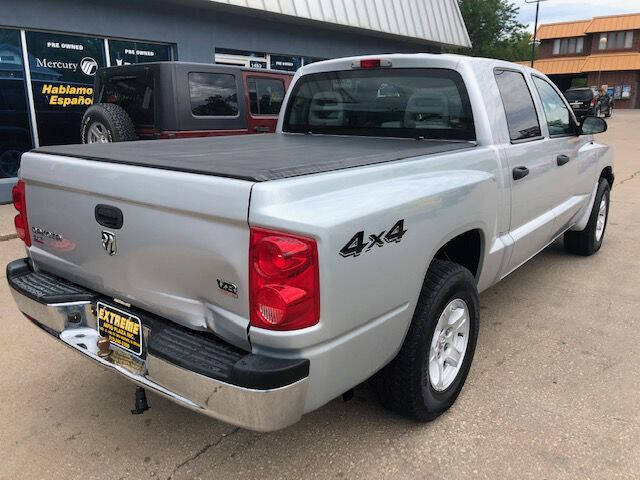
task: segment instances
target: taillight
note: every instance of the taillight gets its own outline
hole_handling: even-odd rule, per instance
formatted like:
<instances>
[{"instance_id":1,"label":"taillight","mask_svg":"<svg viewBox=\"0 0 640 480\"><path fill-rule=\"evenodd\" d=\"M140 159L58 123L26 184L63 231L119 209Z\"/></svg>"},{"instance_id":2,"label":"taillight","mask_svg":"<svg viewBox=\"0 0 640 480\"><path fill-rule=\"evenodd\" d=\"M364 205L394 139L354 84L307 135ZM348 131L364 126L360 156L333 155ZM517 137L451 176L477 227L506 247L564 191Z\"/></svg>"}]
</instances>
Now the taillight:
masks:
<instances>
[{"instance_id":1,"label":"taillight","mask_svg":"<svg viewBox=\"0 0 640 480\"><path fill-rule=\"evenodd\" d=\"M591 101L591 107L595 107L596 103L596 98L593 98Z\"/></svg>"},{"instance_id":2,"label":"taillight","mask_svg":"<svg viewBox=\"0 0 640 480\"><path fill-rule=\"evenodd\" d=\"M320 306L319 285L319 272L316 240L305 237L259 228L251 228L249 253L250 301L250 322L252 326L273 330L294 330L309 327L318 323Z\"/></svg>"},{"instance_id":3,"label":"taillight","mask_svg":"<svg viewBox=\"0 0 640 480\"><path fill-rule=\"evenodd\" d=\"M27 246L31 246L31 241L27 217L25 184L23 180L19 180L12 190L12 198L14 207L19 213L15 216L14 221L15 228L18 236Z\"/></svg>"},{"instance_id":4,"label":"taillight","mask_svg":"<svg viewBox=\"0 0 640 480\"><path fill-rule=\"evenodd\" d=\"M388 68L392 66L392 62L390 60L373 58L374 59L364 59L356 61L352 63L352 68L369 69L384 68Z\"/></svg>"}]
</instances>

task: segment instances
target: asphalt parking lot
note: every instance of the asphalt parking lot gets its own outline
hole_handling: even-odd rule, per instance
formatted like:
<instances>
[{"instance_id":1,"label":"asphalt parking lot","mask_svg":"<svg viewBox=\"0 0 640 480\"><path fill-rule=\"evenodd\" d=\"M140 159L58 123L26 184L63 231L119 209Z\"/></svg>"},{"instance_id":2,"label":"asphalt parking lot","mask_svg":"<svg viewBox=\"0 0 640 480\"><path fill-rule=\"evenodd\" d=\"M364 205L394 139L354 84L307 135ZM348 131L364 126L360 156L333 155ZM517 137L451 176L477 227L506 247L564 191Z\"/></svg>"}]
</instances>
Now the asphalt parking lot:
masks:
<instances>
[{"instance_id":1,"label":"asphalt parking lot","mask_svg":"<svg viewBox=\"0 0 640 480\"><path fill-rule=\"evenodd\" d=\"M300 423L280 432L260 434L239 429L191 412L150 393L151 410L140 416L130 415L135 387L111 372L105 371L47 337L21 317L14 305L5 282L4 264L25 254L20 240L4 240L11 232L0 231L0 325L2 332L0 391L0 479L171 479L214 478L219 479L379 478L596 479L640 478L640 294L640 136L640 112L616 111L608 132L598 140L614 145L616 182L613 192L609 224L603 249L590 259L566 255L558 241L504 281L481 295L481 327L476 355L467 384L452 410L430 424L416 424L384 411L367 384L357 387L354 400L346 403L339 399L304 417ZM0 223L6 231L12 209L0 206Z\"/></svg>"}]
</instances>

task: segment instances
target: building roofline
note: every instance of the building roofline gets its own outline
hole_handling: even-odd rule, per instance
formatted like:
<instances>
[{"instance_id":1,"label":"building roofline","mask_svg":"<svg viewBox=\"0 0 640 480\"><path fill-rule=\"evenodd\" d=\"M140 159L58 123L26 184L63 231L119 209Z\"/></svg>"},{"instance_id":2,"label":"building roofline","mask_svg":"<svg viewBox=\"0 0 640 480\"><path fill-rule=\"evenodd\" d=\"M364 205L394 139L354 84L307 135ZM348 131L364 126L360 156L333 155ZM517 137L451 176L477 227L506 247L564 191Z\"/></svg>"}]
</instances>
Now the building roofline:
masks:
<instances>
[{"instance_id":1,"label":"building roofline","mask_svg":"<svg viewBox=\"0 0 640 480\"><path fill-rule=\"evenodd\" d=\"M265 18L272 18L291 23L310 25L368 35L395 39L410 44L471 48L471 41L458 4L455 0L420 0L411 4L416 8L403 9L402 5L389 2L371 2L367 8L362 10L348 8L345 2L330 3L331 9L323 8L322 0L305 0L305 2L257 2L250 0L173 0L196 2L201 5L228 10Z\"/></svg>"},{"instance_id":2,"label":"building roofline","mask_svg":"<svg viewBox=\"0 0 640 480\"><path fill-rule=\"evenodd\" d=\"M640 10L639 12L614 15L596 16L581 20L577 20L561 22L556 22L546 23L539 26L536 32L536 38L539 38L541 31L549 27L559 27L565 25L573 25L583 23L585 26L584 31L578 35L570 35L573 36L584 36L593 33L598 33L601 31L591 31L591 28L594 23L604 20L624 18L629 17L636 17L640 16ZM558 38L569 38L565 35L562 36L541 38L541 40L552 40ZM629 28L623 28L610 30L608 29L602 31L622 31L630 29Z\"/></svg>"},{"instance_id":3,"label":"building roofline","mask_svg":"<svg viewBox=\"0 0 640 480\"><path fill-rule=\"evenodd\" d=\"M640 15L640 11L637 11L639 12L614 15L598 16L594 16L593 19L613 18L623 17L630 16L635 16Z\"/></svg>"},{"instance_id":4,"label":"building roofline","mask_svg":"<svg viewBox=\"0 0 640 480\"><path fill-rule=\"evenodd\" d=\"M557 22L553 22L541 24L538 26L538 30L539 29L546 26L551 26L568 24L583 23L590 22L595 18L600 18L598 17L591 17L593 18L588 18L580 20L566 21Z\"/></svg>"}]
</instances>

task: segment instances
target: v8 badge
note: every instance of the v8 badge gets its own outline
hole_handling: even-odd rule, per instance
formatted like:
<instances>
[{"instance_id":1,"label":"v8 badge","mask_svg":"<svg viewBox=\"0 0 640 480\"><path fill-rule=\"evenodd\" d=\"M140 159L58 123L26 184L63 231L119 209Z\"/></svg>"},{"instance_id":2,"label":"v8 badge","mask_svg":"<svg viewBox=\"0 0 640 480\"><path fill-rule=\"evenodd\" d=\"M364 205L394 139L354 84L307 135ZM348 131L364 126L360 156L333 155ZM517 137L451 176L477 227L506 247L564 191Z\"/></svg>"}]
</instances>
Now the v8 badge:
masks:
<instances>
[{"instance_id":1,"label":"v8 badge","mask_svg":"<svg viewBox=\"0 0 640 480\"><path fill-rule=\"evenodd\" d=\"M379 248L383 247L387 244L400 242L407 231L404 227L404 218L395 223L390 230L384 230L378 233L370 233L365 242L365 231L359 231L345 244L339 252L341 256L346 258L351 256L356 257L364 252L368 252L375 248Z\"/></svg>"},{"instance_id":2,"label":"v8 badge","mask_svg":"<svg viewBox=\"0 0 640 480\"><path fill-rule=\"evenodd\" d=\"M225 281L221 279L217 279L217 284L219 289L224 293L235 298L238 298L238 288L235 284Z\"/></svg>"}]
</instances>

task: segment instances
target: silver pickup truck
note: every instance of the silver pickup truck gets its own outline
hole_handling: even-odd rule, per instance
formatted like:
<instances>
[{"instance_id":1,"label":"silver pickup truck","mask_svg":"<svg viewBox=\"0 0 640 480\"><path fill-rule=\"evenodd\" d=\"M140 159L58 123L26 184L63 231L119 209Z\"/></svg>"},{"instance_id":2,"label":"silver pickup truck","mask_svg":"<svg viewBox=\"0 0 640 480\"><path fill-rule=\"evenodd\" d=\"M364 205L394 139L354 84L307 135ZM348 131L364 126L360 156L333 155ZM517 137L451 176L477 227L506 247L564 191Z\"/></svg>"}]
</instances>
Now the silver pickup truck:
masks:
<instances>
[{"instance_id":1,"label":"silver pickup truck","mask_svg":"<svg viewBox=\"0 0 640 480\"><path fill-rule=\"evenodd\" d=\"M25 154L14 196L17 229L27 248L27 257L7 265L7 280L20 311L34 324L84 356L182 405L233 424L260 431L279 430L371 377L384 406L422 422L433 419L454 404L469 371L478 335L479 314L478 293L497 283L561 235L570 254L593 255L603 243L613 179L611 150L592 138L607 127L601 118L588 117L579 125L559 90L541 73L512 63L459 56L418 54L340 59L307 65L295 77L282 109L277 133L258 136L44 147Z\"/></svg>"}]
</instances>

